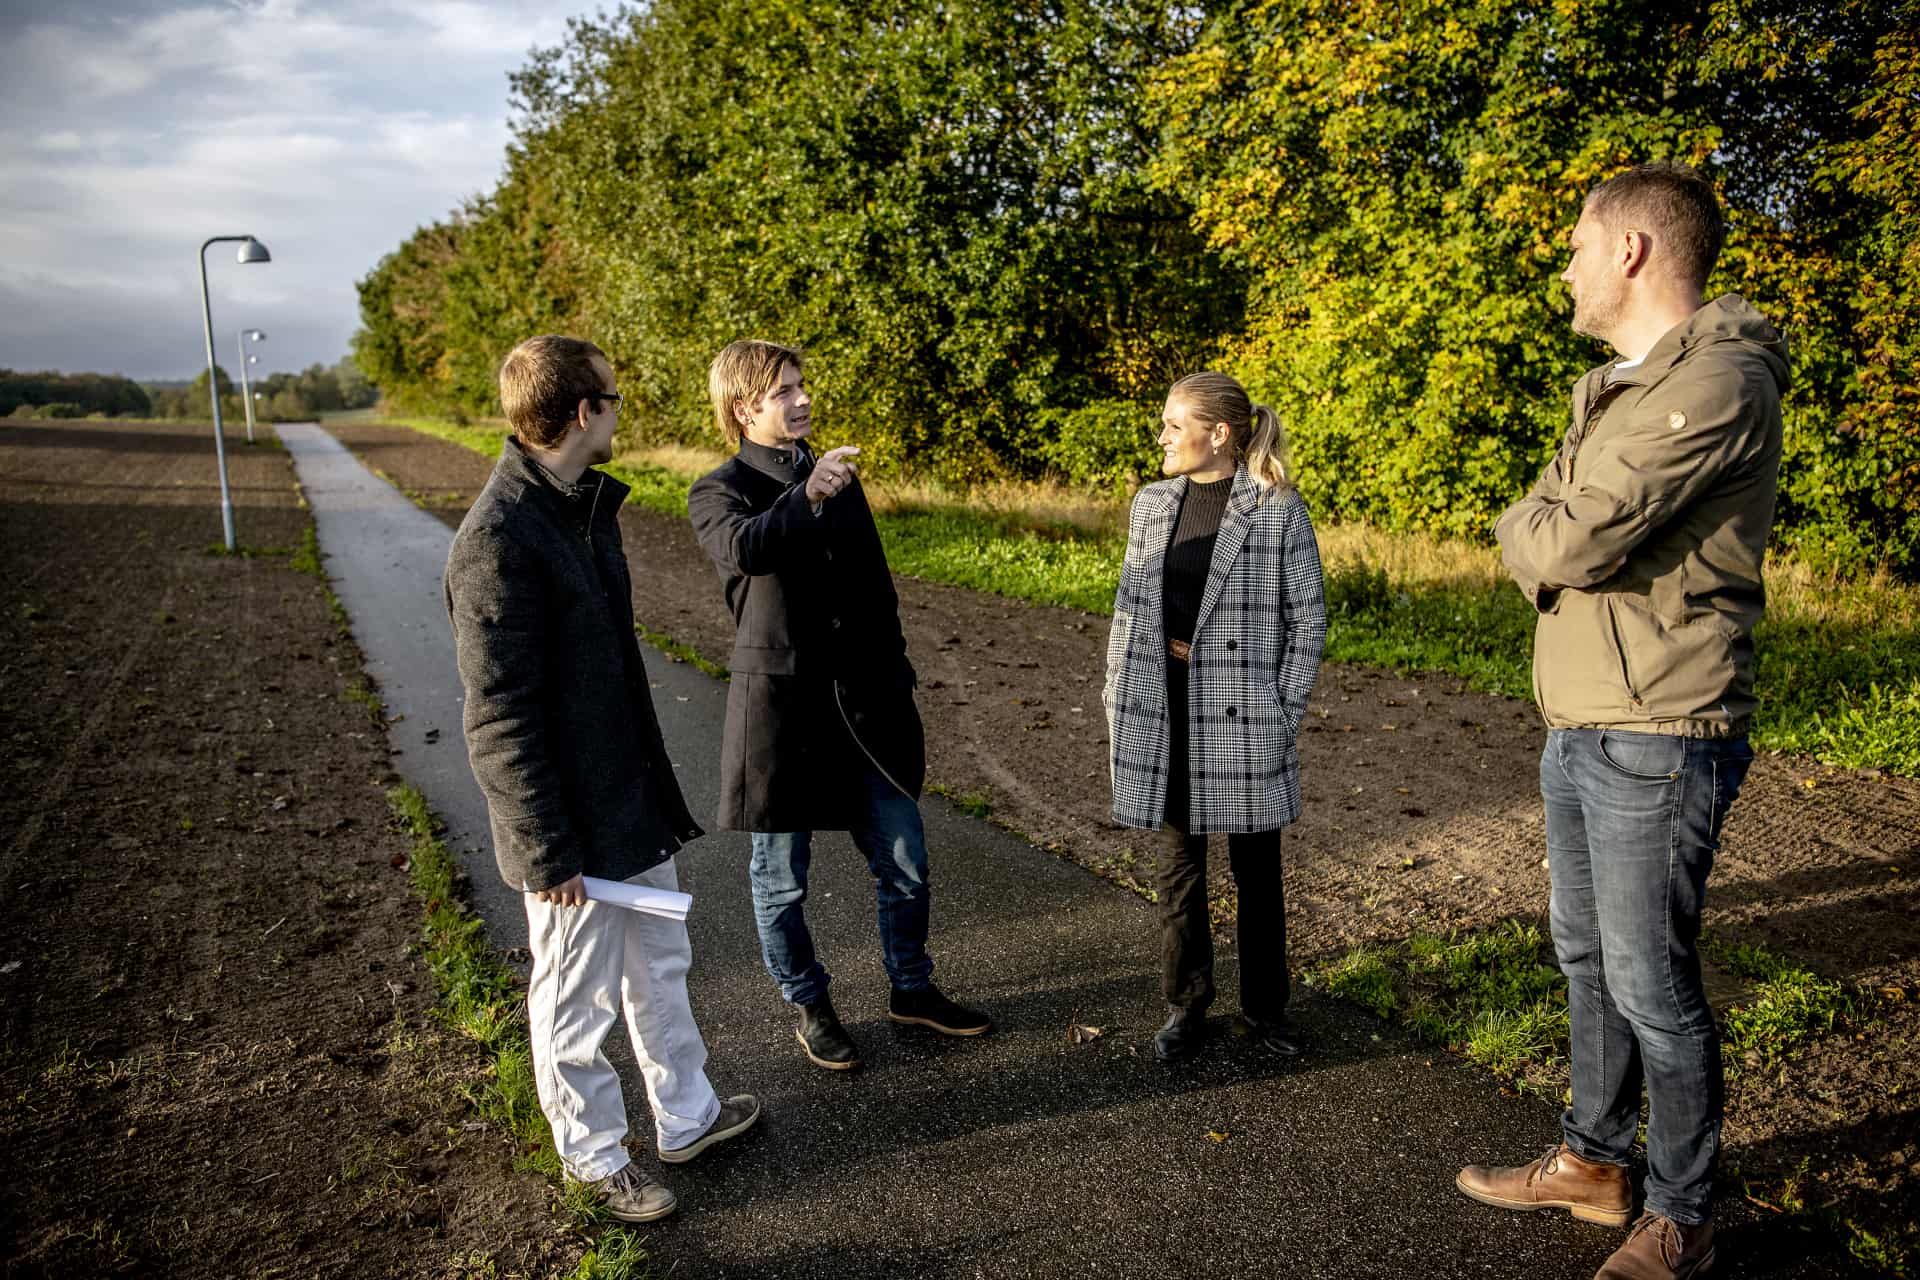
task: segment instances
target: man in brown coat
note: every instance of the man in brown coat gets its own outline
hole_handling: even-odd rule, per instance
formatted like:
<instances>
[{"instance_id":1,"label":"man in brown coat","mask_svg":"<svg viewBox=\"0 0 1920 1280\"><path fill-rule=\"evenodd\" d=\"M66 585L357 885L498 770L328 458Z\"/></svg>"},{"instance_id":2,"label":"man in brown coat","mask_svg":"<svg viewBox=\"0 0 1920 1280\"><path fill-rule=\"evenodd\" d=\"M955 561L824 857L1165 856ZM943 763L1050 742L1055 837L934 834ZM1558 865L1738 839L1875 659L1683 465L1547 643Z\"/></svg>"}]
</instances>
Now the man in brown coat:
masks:
<instances>
[{"instance_id":1,"label":"man in brown coat","mask_svg":"<svg viewBox=\"0 0 1920 1280\"><path fill-rule=\"evenodd\" d=\"M1634 1198L1627 1170L1644 1084L1650 1103L1645 1211L1596 1280L1701 1275L1714 1261L1711 1195L1723 1107L1720 1039L1702 984L1697 945L1706 883L1722 825L1753 757L1746 738L1753 711L1753 630L1763 611L1762 559L1773 517L1782 443L1781 398L1788 381L1783 341L1741 297L1703 298L1724 234L1718 198L1708 181L1682 166L1644 165L1611 179L1591 192L1572 235L1568 269L1576 331L1606 341L1619 357L1584 376L1574 388L1571 431L1530 494L1502 515L1497 530L1507 568L1537 610L1534 692L1550 730L1541 765L1556 955L1569 983L1573 1091L1559 1144L1522 1168L1467 1167L1456 1182L1469 1197L1510 1209L1566 1208L1585 1220L1625 1226Z\"/></svg>"}]
</instances>

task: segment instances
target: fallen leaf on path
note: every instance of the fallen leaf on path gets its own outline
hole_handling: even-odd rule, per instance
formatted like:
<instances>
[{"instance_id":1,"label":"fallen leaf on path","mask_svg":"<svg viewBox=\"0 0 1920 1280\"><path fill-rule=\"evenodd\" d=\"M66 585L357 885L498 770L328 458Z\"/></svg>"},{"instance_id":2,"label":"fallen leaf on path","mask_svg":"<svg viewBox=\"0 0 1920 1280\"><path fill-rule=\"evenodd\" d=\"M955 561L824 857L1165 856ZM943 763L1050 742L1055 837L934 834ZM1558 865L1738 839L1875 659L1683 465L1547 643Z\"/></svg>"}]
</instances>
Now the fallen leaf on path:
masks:
<instances>
[{"instance_id":1,"label":"fallen leaf on path","mask_svg":"<svg viewBox=\"0 0 1920 1280\"><path fill-rule=\"evenodd\" d=\"M1068 1028L1067 1039L1072 1043L1078 1045L1088 1044L1102 1037L1104 1033L1102 1028L1075 1023Z\"/></svg>"},{"instance_id":2,"label":"fallen leaf on path","mask_svg":"<svg viewBox=\"0 0 1920 1280\"><path fill-rule=\"evenodd\" d=\"M1229 1131L1209 1130L1206 1136L1212 1141L1216 1143L1224 1143L1231 1135Z\"/></svg>"}]
</instances>

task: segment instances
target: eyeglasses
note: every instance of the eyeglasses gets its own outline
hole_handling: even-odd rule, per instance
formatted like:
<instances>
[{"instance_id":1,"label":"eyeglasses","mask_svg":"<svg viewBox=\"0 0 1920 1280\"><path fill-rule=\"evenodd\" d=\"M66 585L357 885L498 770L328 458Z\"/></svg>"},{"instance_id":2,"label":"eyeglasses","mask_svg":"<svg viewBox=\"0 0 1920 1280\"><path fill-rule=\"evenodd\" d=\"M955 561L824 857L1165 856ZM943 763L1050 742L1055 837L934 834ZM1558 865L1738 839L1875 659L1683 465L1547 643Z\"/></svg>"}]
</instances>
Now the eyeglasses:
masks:
<instances>
[{"instance_id":1,"label":"eyeglasses","mask_svg":"<svg viewBox=\"0 0 1920 1280\"><path fill-rule=\"evenodd\" d=\"M617 414L624 402L624 398L619 392L599 392L590 394L590 398L598 402L612 402Z\"/></svg>"}]
</instances>

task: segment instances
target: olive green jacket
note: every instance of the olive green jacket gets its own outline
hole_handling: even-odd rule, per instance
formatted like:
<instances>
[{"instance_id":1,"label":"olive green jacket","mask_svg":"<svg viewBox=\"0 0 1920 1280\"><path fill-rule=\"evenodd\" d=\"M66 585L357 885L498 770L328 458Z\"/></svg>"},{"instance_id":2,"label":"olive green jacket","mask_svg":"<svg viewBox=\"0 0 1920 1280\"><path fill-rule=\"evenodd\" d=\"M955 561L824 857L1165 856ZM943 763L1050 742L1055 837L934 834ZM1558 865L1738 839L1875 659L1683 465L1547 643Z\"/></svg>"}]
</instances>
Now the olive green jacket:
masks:
<instances>
[{"instance_id":1,"label":"olive green jacket","mask_svg":"<svg viewBox=\"0 0 1920 1280\"><path fill-rule=\"evenodd\" d=\"M1604 728L1721 738L1745 732L1753 713L1753 631L1763 612L1762 558L1773 520L1782 446L1781 398L1789 382L1784 342L1763 317L1736 294L1707 304L1663 336L1638 367L1616 372L1614 363L1590 371L1574 386L1571 429L1554 459L1526 497L1505 512L1496 526L1505 565L1537 610L1534 694L1549 727Z\"/></svg>"}]
</instances>

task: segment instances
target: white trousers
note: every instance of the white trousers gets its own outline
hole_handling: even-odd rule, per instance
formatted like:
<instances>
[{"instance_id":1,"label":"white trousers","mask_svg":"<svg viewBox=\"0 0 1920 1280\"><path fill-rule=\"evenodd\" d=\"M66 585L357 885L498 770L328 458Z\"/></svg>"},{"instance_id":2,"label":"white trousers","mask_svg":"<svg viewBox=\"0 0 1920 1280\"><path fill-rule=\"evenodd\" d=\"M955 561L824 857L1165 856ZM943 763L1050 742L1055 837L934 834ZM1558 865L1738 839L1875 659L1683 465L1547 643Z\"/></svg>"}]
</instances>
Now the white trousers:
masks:
<instances>
[{"instance_id":1,"label":"white trousers","mask_svg":"<svg viewBox=\"0 0 1920 1280\"><path fill-rule=\"evenodd\" d=\"M596 1181L620 1170L630 1159L622 1144L629 1126L618 1075L600 1048L622 1008L655 1121L657 1143L663 1147L683 1146L712 1126L721 1104L705 1073L706 1049L690 1008L687 984L692 952L685 924L595 901L574 908L543 902L530 893L523 895L528 916L532 969L528 997L532 1060L538 1094L564 1168L577 1181ZM675 864L671 859L629 881L668 890L678 889Z\"/></svg>"}]
</instances>

